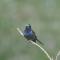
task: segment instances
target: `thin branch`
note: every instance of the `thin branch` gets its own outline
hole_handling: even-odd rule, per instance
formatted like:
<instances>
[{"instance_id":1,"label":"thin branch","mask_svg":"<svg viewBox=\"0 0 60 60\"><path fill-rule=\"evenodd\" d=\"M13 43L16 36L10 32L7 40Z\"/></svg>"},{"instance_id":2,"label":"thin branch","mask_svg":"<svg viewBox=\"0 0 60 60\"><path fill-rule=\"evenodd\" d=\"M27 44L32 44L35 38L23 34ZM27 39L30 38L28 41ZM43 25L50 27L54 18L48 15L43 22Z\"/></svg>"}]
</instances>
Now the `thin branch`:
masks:
<instances>
[{"instance_id":1,"label":"thin branch","mask_svg":"<svg viewBox=\"0 0 60 60\"><path fill-rule=\"evenodd\" d=\"M49 59L49 60L53 60L43 47L42 47L36 43L32 41L30 41L30 42L38 47L46 54Z\"/></svg>"},{"instance_id":2,"label":"thin branch","mask_svg":"<svg viewBox=\"0 0 60 60\"><path fill-rule=\"evenodd\" d=\"M22 32L18 27L17 30L20 34L20 35L24 36Z\"/></svg>"},{"instance_id":3,"label":"thin branch","mask_svg":"<svg viewBox=\"0 0 60 60\"><path fill-rule=\"evenodd\" d=\"M60 55L60 51L59 50L56 56L56 60L57 60L59 55Z\"/></svg>"},{"instance_id":4,"label":"thin branch","mask_svg":"<svg viewBox=\"0 0 60 60\"><path fill-rule=\"evenodd\" d=\"M32 41L30 41L30 42L40 48L46 55L49 59L49 60L53 60L54 59L50 57L50 56L45 49L36 43ZM24 36L22 32L18 27L17 30L22 36Z\"/></svg>"}]
</instances>

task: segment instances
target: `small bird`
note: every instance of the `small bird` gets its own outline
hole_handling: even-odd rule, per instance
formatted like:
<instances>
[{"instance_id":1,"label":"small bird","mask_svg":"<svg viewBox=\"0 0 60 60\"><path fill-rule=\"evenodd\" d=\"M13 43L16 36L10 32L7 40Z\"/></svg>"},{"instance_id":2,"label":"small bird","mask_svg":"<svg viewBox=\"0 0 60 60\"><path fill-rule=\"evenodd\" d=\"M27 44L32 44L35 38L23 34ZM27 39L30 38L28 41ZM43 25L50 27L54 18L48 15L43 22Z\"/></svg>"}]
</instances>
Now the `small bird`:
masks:
<instances>
[{"instance_id":1,"label":"small bird","mask_svg":"<svg viewBox=\"0 0 60 60\"><path fill-rule=\"evenodd\" d=\"M38 40L36 35L34 31L32 29L30 24L29 23L26 27L25 25L25 29L23 33L25 38L28 40L31 40L36 43L37 40L40 44L45 45L40 41Z\"/></svg>"}]
</instances>

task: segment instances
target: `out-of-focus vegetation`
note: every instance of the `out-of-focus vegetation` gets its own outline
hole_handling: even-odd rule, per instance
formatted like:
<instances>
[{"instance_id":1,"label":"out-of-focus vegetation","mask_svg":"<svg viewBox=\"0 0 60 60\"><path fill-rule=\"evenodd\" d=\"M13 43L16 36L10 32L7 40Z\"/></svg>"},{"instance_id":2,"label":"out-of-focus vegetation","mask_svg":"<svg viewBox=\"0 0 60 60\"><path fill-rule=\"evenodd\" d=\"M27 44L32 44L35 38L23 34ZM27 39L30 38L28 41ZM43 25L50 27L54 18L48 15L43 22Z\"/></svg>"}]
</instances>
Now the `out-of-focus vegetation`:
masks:
<instances>
[{"instance_id":1,"label":"out-of-focus vegetation","mask_svg":"<svg viewBox=\"0 0 60 60\"><path fill-rule=\"evenodd\" d=\"M47 56L37 47L32 45L33 44L27 43L26 39L19 35L19 34L16 29L18 26L22 31L25 25L30 23L32 25L33 31L34 29L38 37L38 39L42 41L45 45L43 46L49 54L55 58L56 53L57 53L60 48L60 0L0 0L0 60L48 60Z\"/></svg>"}]
</instances>

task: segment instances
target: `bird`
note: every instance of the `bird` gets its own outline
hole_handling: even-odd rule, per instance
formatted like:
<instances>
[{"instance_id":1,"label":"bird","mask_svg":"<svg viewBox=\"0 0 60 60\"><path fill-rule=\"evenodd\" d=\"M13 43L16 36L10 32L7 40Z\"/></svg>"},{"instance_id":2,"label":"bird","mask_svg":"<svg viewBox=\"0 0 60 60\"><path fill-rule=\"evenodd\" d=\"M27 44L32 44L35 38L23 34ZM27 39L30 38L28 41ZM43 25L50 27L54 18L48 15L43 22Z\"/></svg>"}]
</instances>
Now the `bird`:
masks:
<instances>
[{"instance_id":1,"label":"bird","mask_svg":"<svg viewBox=\"0 0 60 60\"><path fill-rule=\"evenodd\" d=\"M28 40L30 40L36 43L37 40L40 44L45 45L40 41L39 41L37 37L30 24L28 24L27 26L26 24L24 31L23 30L24 37Z\"/></svg>"}]
</instances>

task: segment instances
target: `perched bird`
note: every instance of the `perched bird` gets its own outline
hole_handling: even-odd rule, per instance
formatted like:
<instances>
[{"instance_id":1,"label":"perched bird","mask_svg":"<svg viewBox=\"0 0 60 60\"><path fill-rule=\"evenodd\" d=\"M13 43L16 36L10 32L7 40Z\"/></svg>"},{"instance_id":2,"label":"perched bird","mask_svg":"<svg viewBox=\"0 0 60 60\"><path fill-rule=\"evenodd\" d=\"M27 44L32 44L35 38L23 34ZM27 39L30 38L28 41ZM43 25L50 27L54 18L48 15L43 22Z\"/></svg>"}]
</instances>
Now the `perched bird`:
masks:
<instances>
[{"instance_id":1,"label":"perched bird","mask_svg":"<svg viewBox=\"0 0 60 60\"><path fill-rule=\"evenodd\" d=\"M37 40L40 44L45 45L40 41L38 40L36 35L34 31L32 29L30 24L29 23L26 27L25 25L25 29L23 33L25 38L28 40L31 40L36 43Z\"/></svg>"}]
</instances>

